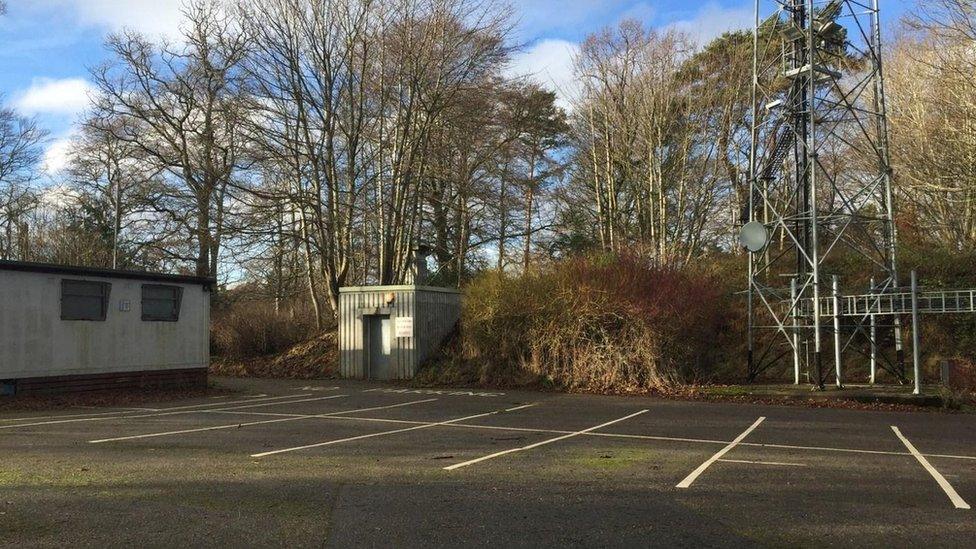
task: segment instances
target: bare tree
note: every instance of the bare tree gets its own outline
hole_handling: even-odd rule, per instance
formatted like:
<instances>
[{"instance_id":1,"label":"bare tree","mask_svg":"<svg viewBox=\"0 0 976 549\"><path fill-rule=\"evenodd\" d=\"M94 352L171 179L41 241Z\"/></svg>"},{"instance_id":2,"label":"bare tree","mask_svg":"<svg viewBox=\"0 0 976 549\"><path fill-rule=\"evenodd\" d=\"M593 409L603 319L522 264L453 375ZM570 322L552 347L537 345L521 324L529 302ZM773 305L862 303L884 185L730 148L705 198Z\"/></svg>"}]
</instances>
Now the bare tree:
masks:
<instances>
[{"instance_id":1,"label":"bare tree","mask_svg":"<svg viewBox=\"0 0 976 549\"><path fill-rule=\"evenodd\" d=\"M717 155L713 136L703 131L704 112L712 107L708 102L697 100L681 74L693 50L687 38L678 32L647 30L637 21L625 21L614 29L606 29L586 39L576 60L576 72L582 83L582 94L575 108L575 179L580 192L569 206L589 209L600 245L606 250L639 247L661 262L686 261L704 248L705 221L715 210L717 196L714 173L709 170Z\"/></svg>"},{"instance_id":2,"label":"bare tree","mask_svg":"<svg viewBox=\"0 0 976 549\"><path fill-rule=\"evenodd\" d=\"M72 143L68 158L67 175L76 192L76 198L80 206L96 210L105 209L104 221L110 229L112 243L111 266L116 269L130 262L121 255L133 256L138 253L138 241L154 235L147 225L155 222L151 214L155 194L162 191L161 185L156 184L161 169L147 160L138 147L131 142L121 140L116 135L124 130L115 128L108 119L97 119L83 126L80 134Z\"/></svg>"},{"instance_id":3,"label":"bare tree","mask_svg":"<svg viewBox=\"0 0 976 549\"><path fill-rule=\"evenodd\" d=\"M335 312L339 288L353 276L385 284L405 281L421 223L426 177L431 169L431 136L450 122L464 93L498 71L508 51L503 42L507 13L491 2L473 0L281 1L241 2L242 20L255 41L246 67L255 89L254 137L262 162L287 179L283 197L298 215L309 294L320 317L324 308L317 303L319 290Z\"/></svg>"},{"instance_id":4,"label":"bare tree","mask_svg":"<svg viewBox=\"0 0 976 549\"><path fill-rule=\"evenodd\" d=\"M322 323L323 309L319 302L317 279L324 281L325 295L333 311L338 309L338 288L344 284L349 272L352 250L352 231L357 201L365 186L363 179L366 120L365 106L370 42L364 37L372 24L371 2L339 1L280 2L267 1L241 4L243 20L254 39L254 50L246 64L257 94L254 137L264 165L284 178L287 183L278 190L298 214L308 289L318 322Z\"/></svg>"},{"instance_id":5,"label":"bare tree","mask_svg":"<svg viewBox=\"0 0 976 549\"><path fill-rule=\"evenodd\" d=\"M384 83L379 120L381 141L389 139L389 145L382 148L376 162L377 180L379 256L379 280L384 283L400 282L406 276L413 249L418 239L421 198L419 183L430 168L430 137L439 125L449 124L453 106L462 98L464 91L485 82L487 77L498 72L510 51L505 42L510 12L492 1L462 0L437 1L421 0L397 0L387 9L380 47L379 80Z\"/></svg>"},{"instance_id":6,"label":"bare tree","mask_svg":"<svg viewBox=\"0 0 976 549\"><path fill-rule=\"evenodd\" d=\"M976 63L972 55L976 42L976 6L966 0L934 0L922 3L906 20L907 33L896 43L887 67L892 157L899 178L904 210L911 211L901 219L921 237L964 250L976 249L976 143Z\"/></svg>"},{"instance_id":7,"label":"bare tree","mask_svg":"<svg viewBox=\"0 0 976 549\"><path fill-rule=\"evenodd\" d=\"M242 146L240 128L244 115L244 89L239 67L247 51L247 39L218 0L193 0L185 9L186 20L181 44L154 44L136 33L128 32L111 36L107 44L115 58L113 62L94 70L92 75L99 92L94 116L90 125L136 147L143 156L167 172L177 198L186 203L186 212L175 209L169 212L196 245L195 257L184 257L173 251L174 259L194 261L196 275L216 277L222 239L222 224L228 187L232 182Z\"/></svg>"},{"instance_id":8,"label":"bare tree","mask_svg":"<svg viewBox=\"0 0 976 549\"><path fill-rule=\"evenodd\" d=\"M26 254L23 245L18 246L18 240L24 244L24 238L18 239L18 234L26 232L29 228L24 217L37 204L37 196L28 184L36 175L35 171L42 155L42 146L48 133L37 126L36 120L21 116L11 109L3 108L0 112L0 228L2 235L0 242L0 259L9 259Z\"/></svg>"}]
</instances>

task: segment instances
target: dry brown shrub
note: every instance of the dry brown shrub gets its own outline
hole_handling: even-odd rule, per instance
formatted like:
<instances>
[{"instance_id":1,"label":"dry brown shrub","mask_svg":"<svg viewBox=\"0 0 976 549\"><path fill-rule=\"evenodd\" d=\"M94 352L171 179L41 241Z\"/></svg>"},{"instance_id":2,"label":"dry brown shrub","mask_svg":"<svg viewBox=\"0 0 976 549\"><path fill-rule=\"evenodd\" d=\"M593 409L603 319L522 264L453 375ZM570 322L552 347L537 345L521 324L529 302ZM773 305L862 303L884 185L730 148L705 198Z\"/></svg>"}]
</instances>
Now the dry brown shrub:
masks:
<instances>
[{"instance_id":1,"label":"dry brown shrub","mask_svg":"<svg viewBox=\"0 0 976 549\"><path fill-rule=\"evenodd\" d=\"M976 395L976 360L968 357L955 357L949 361L950 365L949 386L951 389L972 395Z\"/></svg>"},{"instance_id":2,"label":"dry brown shrub","mask_svg":"<svg viewBox=\"0 0 976 549\"><path fill-rule=\"evenodd\" d=\"M715 279L697 272L657 268L633 256L591 256L558 262L542 270L514 278L490 272L473 281L466 290L460 337L449 357L421 378L431 382L439 376L489 385L504 386L540 385L569 390L603 392L673 391L683 384L708 377L721 358L723 324L728 321L728 300Z\"/></svg>"},{"instance_id":3,"label":"dry brown shrub","mask_svg":"<svg viewBox=\"0 0 976 549\"><path fill-rule=\"evenodd\" d=\"M232 296L224 296L223 300L215 306L211 326L211 346L214 357L210 369L212 374L221 376L307 379L334 377L337 371L338 357L335 326L330 326L323 334L316 331L313 314L301 304L292 304L276 309L273 303L250 299L236 299Z\"/></svg>"},{"instance_id":4,"label":"dry brown shrub","mask_svg":"<svg viewBox=\"0 0 976 549\"><path fill-rule=\"evenodd\" d=\"M265 356L281 352L313 336L315 330L313 319L308 313L292 310L282 312L276 311L273 304L259 301L238 301L231 303L218 305L214 309L211 325L211 349L215 356L232 359L245 359Z\"/></svg>"},{"instance_id":5,"label":"dry brown shrub","mask_svg":"<svg viewBox=\"0 0 976 549\"><path fill-rule=\"evenodd\" d=\"M338 372L338 356L336 332L330 331L299 343L280 353L266 356L240 359L220 357L214 360L211 366L211 373L218 376L272 378L305 379L335 378Z\"/></svg>"}]
</instances>

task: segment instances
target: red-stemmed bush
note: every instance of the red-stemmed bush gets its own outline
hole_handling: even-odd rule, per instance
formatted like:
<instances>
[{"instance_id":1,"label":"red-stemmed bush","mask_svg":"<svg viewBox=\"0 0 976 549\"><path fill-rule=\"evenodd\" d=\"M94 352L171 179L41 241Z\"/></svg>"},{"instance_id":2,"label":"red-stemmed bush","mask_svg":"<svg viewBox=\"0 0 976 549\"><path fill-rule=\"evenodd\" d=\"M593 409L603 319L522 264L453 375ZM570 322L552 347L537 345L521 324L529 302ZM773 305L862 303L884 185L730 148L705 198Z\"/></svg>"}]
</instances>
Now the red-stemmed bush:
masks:
<instances>
[{"instance_id":1,"label":"red-stemmed bush","mask_svg":"<svg viewBox=\"0 0 976 549\"><path fill-rule=\"evenodd\" d=\"M720 279L691 268L682 269L662 268L633 255L594 255L565 260L519 276L507 276L496 272L484 274L470 283L466 289L461 329L451 355L445 360L456 370L462 362L468 376L453 376L452 380L504 386L540 384L568 390L609 392L666 391L709 377L724 360L725 336L731 318L729 298Z\"/></svg>"}]
</instances>

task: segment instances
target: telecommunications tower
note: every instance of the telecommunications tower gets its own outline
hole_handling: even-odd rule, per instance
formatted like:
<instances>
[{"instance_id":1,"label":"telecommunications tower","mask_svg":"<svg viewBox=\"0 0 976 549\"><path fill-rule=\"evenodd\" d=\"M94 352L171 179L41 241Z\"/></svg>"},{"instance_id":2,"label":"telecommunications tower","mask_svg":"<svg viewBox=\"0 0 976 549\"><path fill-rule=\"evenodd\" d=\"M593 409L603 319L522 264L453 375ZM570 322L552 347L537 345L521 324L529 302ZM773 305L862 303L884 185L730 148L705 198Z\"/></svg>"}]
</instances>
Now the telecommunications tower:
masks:
<instances>
[{"instance_id":1,"label":"telecommunications tower","mask_svg":"<svg viewBox=\"0 0 976 549\"><path fill-rule=\"evenodd\" d=\"M796 384L805 372L810 382L821 388L832 377L841 385L841 352L869 352L873 374L876 365L905 381L899 315L843 314L835 273L854 264L865 280L857 280L875 301L899 288L889 149L882 64L878 0L756 0L754 43L749 197L741 239L749 254L749 372L752 379L768 370L793 366Z\"/></svg>"}]
</instances>

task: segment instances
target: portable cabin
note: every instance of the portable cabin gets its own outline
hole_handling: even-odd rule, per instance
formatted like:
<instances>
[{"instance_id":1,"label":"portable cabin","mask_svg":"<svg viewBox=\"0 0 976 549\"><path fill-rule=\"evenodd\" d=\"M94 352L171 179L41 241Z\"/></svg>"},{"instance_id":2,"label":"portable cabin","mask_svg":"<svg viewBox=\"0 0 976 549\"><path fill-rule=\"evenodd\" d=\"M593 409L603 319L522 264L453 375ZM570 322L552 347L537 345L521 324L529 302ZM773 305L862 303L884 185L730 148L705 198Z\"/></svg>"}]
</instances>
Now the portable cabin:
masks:
<instances>
[{"instance_id":1,"label":"portable cabin","mask_svg":"<svg viewBox=\"0 0 976 549\"><path fill-rule=\"evenodd\" d=\"M209 361L209 329L211 278L9 261L0 261L0 393L47 393L129 387L206 386Z\"/></svg>"}]
</instances>

